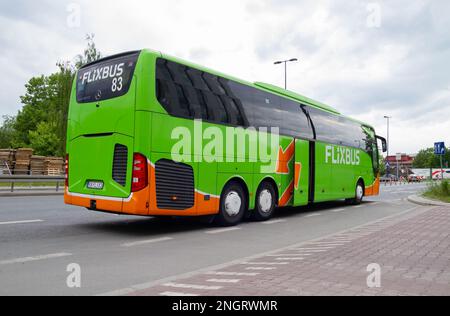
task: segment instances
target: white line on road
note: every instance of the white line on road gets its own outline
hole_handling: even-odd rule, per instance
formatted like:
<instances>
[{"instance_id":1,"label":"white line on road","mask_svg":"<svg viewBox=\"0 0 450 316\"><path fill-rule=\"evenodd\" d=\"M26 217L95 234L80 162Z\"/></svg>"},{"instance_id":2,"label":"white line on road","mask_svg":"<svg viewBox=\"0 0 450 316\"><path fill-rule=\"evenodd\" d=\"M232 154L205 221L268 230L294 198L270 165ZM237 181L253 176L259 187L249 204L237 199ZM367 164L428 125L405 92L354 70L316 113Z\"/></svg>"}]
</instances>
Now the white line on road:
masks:
<instances>
[{"instance_id":1,"label":"white line on road","mask_svg":"<svg viewBox=\"0 0 450 316\"><path fill-rule=\"evenodd\" d=\"M267 257L293 257L308 256L308 254L306 254L300 253L302 254L296 253L298 254L281 254L267 255Z\"/></svg>"},{"instance_id":2,"label":"white line on road","mask_svg":"<svg viewBox=\"0 0 450 316\"><path fill-rule=\"evenodd\" d=\"M307 218L320 216L323 214L320 213L315 213L311 214L304 216L307 217Z\"/></svg>"},{"instance_id":3,"label":"white line on road","mask_svg":"<svg viewBox=\"0 0 450 316\"><path fill-rule=\"evenodd\" d=\"M181 293L179 292L164 292L159 294L160 296L179 297L193 297L200 296L197 294Z\"/></svg>"},{"instance_id":4,"label":"white line on road","mask_svg":"<svg viewBox=\"0 0 450 316\"><path fill-rule=\"evenodd\" d=\"M167 287L182 288L189 289L208 290L217 290L222 289L222 286L207 286L201 285L185 284L169 282L162 285L163 286Z\"/></svg>"},{"instance_id":5,"label":"white line on road","mask_svg":"<svg viewBox=\"0 0 450 316\"><path fill-rule=\"evenodd\" d=\"M247 267L246 270L264 271L273 270L277 269L274 267Z\"/></svg>"},{"instance_id":6,"label":"white line on road","mask_svg":"<svg viewBox=\"0 0 450 316\"><path fill-rule=\"evenodd\" d=\"M312 242L311 244L312 246L316 245L333 246L341 246L346 245L344 244L348 242L342 242L336 243L338 242Z\"/></svg>"},{"instance_id":7,"label":"white line on road","mask_svg":"<svg viewBox=\"0 0 450 316\"><path fill-rule=\"evenodd\" d=\"M212 275L229 276L256 276L260 274L255 272L256 273L235 272L217 271L211 271L204 273L207 275Z\"/></svg>"},{"instance_id":8,"label":"white line on road","mask_svg":"<svg viewBox=\"0 0 450 316\"><path fill-rule=\"evenodd\" d=\"M137 246L141 245L154 243L166 241L173 240L173 238L169 237L164 237L162 238L152 239L139 241L122 244L122 247L130 247Z\"/></svg>"},{"instance_id":9,"label":"white line on road","mask_svg":"<svg viewBox=\"0 0 450 316\"><path fill-rule=\"evenodd\" d=\"M218 283L238 283L242 280L238 279L208 279L207 282Z\"/></svg>"},{"instance_id":10,"label":"white line on road","mask_svg":"<svg viewBox=\"0 0 450 316\"><path fill-rule=\"evenodd\" d=\"M17 224L36 223L43 222L43 220L25 220L21 221L14 221L4 222L0 222L0 225L4 225Z\"/></svg>"},{"instance_id":11,"label":"white line on road","mask_svg":"<svg viewBox=\"0 0 450 316\"><path fill-rule=\"evenodd\" d=\"M243 262L240 264L245 265L286 265L290 263L286 262Z\"/></svg>"},{"instance_id":12,"label":"white line on road","mask_svg":"<svg viewBox=\"0 0 450 316\"><path fill-rule=\"evenodd\" d=\"M285 261L300 261L305 259L302 257L291 257L289 258L277 258L274 260Z\"/></svg>"},{"instance_id":13,"label":"white line on road","mask_svg":"<svg viewBox=\"0 0 450 316\"><path fill-rule=\"evenodd\" d=\"M0 265L6 265L10 264L23 263L48 259L51 259L65 257L73 255L69 253L56 253L54 254L42 255L29 257L19 258L1 261L0 260Z\"/></svg>"},{"instance_id":14,"label":"white line on road","mask_svg":"<svg viewBox=\"0 0 450 316\"><path fill-rule=\"evenodd\" d=\"M212 230L207 231L204 233L211 234L216 234L228 232L233 231L239 230L242 228L238 227L231 227L233 228L228 228Z\"/></svg>"},{"instance_id":15,"label":"white line on road","mask_svg":"<svg viewBox=\"0 0 450 316\"><path fill-rule=\"evenodd\" d=\"M334 209L331 211L337 213L342 212L347 210L343 208L342 208L340 209Z\"/></svg>"},{"instance_id":16,"label":"white line on road","mask_svg":"<svg viewBox=\"0 0 450 316\"><path fill-rule=\"evenodd\" d=\"M285 220L281 220L282 219L278 220L273 220L265 222L264 222L261 224L268 225L280 223L283 223L287 221Z\"/></svg>"}]
</instances>

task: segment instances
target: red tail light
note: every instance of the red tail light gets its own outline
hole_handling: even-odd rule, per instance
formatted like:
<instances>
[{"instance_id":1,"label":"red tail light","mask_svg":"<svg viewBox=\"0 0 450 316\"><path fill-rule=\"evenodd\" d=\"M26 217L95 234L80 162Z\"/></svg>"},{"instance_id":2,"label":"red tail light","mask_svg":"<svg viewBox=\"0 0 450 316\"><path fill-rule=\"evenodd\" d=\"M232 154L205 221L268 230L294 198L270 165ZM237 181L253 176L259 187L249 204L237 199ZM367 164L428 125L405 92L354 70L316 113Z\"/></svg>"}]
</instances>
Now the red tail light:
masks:
<instances>
[{"instance_id":1,"label":"red tail light","mask_svg":"<svg viewBox=\"0 0 450 316\"><path fill-rule=\"evenodd\" d=\"M66 154L65 169L65 186L68 187L69 181L69 154Z\"/></svg>"},{"instance_id":2,"label":"red tail light","mask_svg":"<svg viewBox=\"0 0 450 316\"><path fill-rule=\"evenodd\" d=\"M147 187L148 183L148 177L147 160L145 156L141 154L136 153L134 154L133 163L132 182L131 191L133 192L137 192Z\"/></svg>"}]
</instances>

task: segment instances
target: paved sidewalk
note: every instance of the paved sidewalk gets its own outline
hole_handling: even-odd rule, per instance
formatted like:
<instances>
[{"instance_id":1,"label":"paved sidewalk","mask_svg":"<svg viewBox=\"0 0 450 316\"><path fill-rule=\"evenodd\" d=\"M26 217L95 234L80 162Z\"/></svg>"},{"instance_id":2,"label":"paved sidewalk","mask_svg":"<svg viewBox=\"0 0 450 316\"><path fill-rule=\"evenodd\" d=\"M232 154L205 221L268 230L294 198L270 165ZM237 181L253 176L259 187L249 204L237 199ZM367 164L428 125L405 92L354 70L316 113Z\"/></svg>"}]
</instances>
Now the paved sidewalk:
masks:
<instances>
[{"instance_id":1,"label":"paved sidewalk","mask_svg":"<svg viewBox=\"0 0 450 316\"><path fill-rule=\"evenodd\" d=\"M414 211L375 222L344 232L248 259L185 276L143 286L138 290L121 293L131 295L156 295L179 296L183 295L214 296L222 295L229 296L275 296L320 295L450 295L450 207L417 207ZM368 264L377 263L381 268L381 288L369 288L366 282L371 272L367 272Z\"/></svg>"}]
</instances>

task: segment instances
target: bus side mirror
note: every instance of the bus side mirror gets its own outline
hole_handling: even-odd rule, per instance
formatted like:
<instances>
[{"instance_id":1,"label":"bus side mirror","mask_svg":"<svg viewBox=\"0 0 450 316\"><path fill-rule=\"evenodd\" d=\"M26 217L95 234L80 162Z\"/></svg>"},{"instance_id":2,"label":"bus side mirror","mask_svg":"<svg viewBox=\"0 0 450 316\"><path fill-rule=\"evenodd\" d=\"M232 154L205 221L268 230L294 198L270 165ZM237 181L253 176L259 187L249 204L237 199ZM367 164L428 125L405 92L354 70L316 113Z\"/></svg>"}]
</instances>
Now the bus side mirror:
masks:
<instances>
[{"instance_id":1,"label":"bus side mirror","mask_svg":"<svg viewBox=\"0 0 450 316\"><path fill-rule=\"evenodd\" d=\"M387 151L387 143L386 139L380 136L376 136L377 139L381 141L382 145L382 149L383 153L386 153Z\"/></svg>"}]
</instances>

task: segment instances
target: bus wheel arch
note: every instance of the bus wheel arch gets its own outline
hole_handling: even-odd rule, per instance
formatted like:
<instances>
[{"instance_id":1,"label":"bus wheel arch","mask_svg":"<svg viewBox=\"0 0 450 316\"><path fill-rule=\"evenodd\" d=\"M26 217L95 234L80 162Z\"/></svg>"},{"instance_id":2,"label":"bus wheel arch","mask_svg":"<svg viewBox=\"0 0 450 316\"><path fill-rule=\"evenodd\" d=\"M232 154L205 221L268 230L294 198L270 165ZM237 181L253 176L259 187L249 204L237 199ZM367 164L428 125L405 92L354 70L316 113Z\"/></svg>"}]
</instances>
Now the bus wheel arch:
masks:
<instances>
[{"instance_id":1,"label":"bus wheel arch","mask_svg":"<svg viewBox=\"0 0 450 316\"><path fill-rule=\"evenodd\" d=\"M365 185L364 181L362 177L361 177L357 180L355 188L355 194L354 198L348 199L346 201L348 204L353 205L357 205L361 204L363 199L365 195Z\"/></svg>"},{"instance_id":2,"label":"bus wheel arch","mask_svg":"<svg viewBox=\"0 0 450 316\"><path fill-rule=\"evenodd\" d=\"M219 212L215 218L215 222L221 226L234 226L240 223L243 219L248 211L249 203L249 191L246 184L244 180L240 178L232 178L227 181L222 190L220 198L220 203Z\"/></svg>"},{"instance_id":3,"label":"bus wheel arch","mask_svg":"<svg viewBox=\"0 0 450 316\"><path fill-rule=\"evenodd\" d=\"M279 196L278 187L274 179L267 177L261 181L256 192L255 201L255 208L251 214L251 219L259 221L265 221L270 219L273 215L278 204L279 200Z\"/></svg>"}]
</instances>

